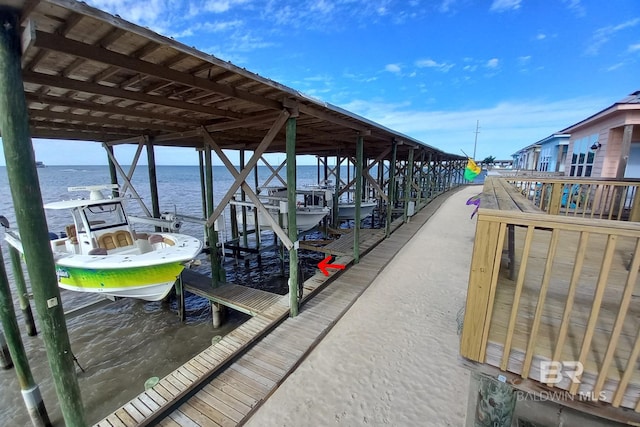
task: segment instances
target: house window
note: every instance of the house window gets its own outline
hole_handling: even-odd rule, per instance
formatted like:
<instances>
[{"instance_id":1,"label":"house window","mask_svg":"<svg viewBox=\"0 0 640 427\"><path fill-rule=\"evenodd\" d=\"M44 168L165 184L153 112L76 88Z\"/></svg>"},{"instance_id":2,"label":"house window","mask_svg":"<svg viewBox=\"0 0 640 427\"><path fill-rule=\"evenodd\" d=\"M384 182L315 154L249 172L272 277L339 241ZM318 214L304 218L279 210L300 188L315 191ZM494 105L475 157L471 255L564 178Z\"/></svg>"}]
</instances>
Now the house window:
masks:
<instances>
[{"instance_id":1,"label":"house window","mask_svg":"<svg viewBox=\"0 0 640 427\"><path fill-rule=\"evenodd\" d=\"M541 150L540 162L538 170L541 171L548 171L549 169L549 164L551 160L551 147L546 147Z\"/></svg>"},{"instance_id":2,"label":"house window","mask_svg":"<svg viewBox=\"0 0 640 427\"><path fill-rule=\"evenodd\" d=\"M591 177L594 162L595 154L590 148L594 143L598 141L598 134L594 134L574 141L573 150L571 163L570 176L585 177Z\"/></svg>"}]
</instances>

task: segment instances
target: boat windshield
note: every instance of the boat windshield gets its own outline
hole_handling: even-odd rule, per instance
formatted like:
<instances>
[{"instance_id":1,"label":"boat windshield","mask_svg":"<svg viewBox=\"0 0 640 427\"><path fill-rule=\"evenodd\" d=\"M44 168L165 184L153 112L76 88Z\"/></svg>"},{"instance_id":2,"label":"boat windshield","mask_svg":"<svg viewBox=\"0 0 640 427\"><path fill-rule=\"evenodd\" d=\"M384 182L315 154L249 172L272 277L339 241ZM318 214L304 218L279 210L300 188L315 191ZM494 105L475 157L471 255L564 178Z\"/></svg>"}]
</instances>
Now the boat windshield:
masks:
<instances>
[{"instance_id":1,"label":"boat windshield","mask_svg":"<svg viewBox=\"0 0 640 427\"><path fill-rule=\"evenodd\" d=\"M89 206L83 209L84 212L91 231L99 230L118 226L127 225L126 217L123 210L121 203L115 202Z\"/></svg>"}]
</instances>

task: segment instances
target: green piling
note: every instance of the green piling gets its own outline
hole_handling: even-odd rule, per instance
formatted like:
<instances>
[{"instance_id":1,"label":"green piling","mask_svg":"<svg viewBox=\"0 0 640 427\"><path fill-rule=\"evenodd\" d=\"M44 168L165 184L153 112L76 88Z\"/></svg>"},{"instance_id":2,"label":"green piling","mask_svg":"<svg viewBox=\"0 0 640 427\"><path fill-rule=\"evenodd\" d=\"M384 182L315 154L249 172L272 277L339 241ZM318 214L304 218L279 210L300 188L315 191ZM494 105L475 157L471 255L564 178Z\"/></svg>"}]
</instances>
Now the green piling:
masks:
<instances>
[{"instance_id":1,"label":"green piling","mask_svg":"<svg viewBox=\"0 0 640 427\"><path fill-rule=\"evenodd\" d=\"M294 246L289 249L289 283L290 305L290 316L294 317L298 315L298 262L297 235L296 206L296 187L297 183L296 170L296 117L290 117L287 122L286 131L286 151L288 207L288 234L291 241L294 242Z\"/></svg>"},{"instance_id":2,"label":"green piling","mask_svg":"<svg viewBox=\"0 0 640 427\"><path fill-rule=\"evenodd\" d=\"M36 426L50 426L51 424L37 384L35 384L29 365L27 355L21 337L14 309L9 282L4 267L4 262L1 249L0 252L0 319L14 366L15 366L17 377L22 391L22 395L33 425Z\"/></svg>"},{"instance_id":3,"label":"green piling","mask_svg":"<svg viewBox=\"0 0 640 427\"><path fill-rule=\"evenodd\" d=\"M18 227L20 231L30 279L48 358L63 417L68 427L86 426L83 407L61 301L51 248L47 239L48 231L35 164L35 158L29 132L29 120L22 82L19 10L6 6L0 6L0 127L2 134L7 173L12 194Z\"/></svg>"},{"instance_id":4,"label":"green piling","mask_svg":"<svg viewBox=\"0 0 640 427\"><path fill-rule=\"evenodd\" d=\"M397 152L397 142L394 140L392 143L392 157L390 161L389 169L388 192L388 198L386 216L386 235L387 239L390 236L391 232L392 213L394 206L395 172Z\"/></svg>"},{"instance_id":5,"label":"green piling","mask_svg":"<svg viewBox=\"0 0 640 427\"><path fill-rule=\"evenodd\" d=\"M20 307L23 314L28 336L37 336L37 331L31 307L29 301L29 297L21 263L21 257L19 251L10 245L9 250L12 265L13 273L18 295Z\"/></svg>"},{"instance_id":6,"label":"green piling","mask_svg":"<svg viewBox=\"0 0 640 427\"><path fill-rule=\"evenodd\" d=\"M354 233L354 262L355 264L359 263L360 257L360 249L359 245L360 241L361 212L362 190L363 150L363 136L359 135L357 139L356 147L355 194L354 200L355 204Z\"/></svg>"}]
</instances>

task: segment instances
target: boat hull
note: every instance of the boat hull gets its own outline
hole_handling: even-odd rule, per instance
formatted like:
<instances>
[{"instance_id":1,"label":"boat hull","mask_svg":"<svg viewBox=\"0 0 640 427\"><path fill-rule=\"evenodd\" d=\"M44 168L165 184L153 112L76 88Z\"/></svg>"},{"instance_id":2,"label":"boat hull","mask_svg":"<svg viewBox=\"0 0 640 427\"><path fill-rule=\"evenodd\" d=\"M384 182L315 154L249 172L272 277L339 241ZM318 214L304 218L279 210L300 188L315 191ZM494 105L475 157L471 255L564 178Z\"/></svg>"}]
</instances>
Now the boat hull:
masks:
<instances>
[{"instance_id":1,"label":"boat hull","mask_svg":"<svg viewBox=\"0 0 640 427\"><path fill-rule=\"evenodd\" d=\"M338 219L342 220L353 219L355 218L355 203L340 203L338 206ZM361 218L363 219L371 215L372 215L373 211L377 204L376 202L361 202Z\"/></svg>"},{"instance_id":2,"label":"boat hull","mask_svg":"<svg viewBox=\"0 0 640 427\"><path fill-rule=\"evenodd\" d=\"M99 293L107 296L135 298L151 301L158 301L163 299L168 293L184 268L183 264L179 262L160 264L141 267L111 268L91 268L73 267L56 264L56 271L58 279L58 283L61 288L78 292L84 292Z\"/></svg>"},{"instance_id":3,"label":"boat hull","mask_svg":"<svg viewBox=\"0 0 640 427\"><path fill-rule=\"evenodd\" d=\"M327 208L300 208L296 210L296 225L298 233L304 232L309 230L316 226L323 218L329 214L330 210ZM260 229L265 230L271 230L272 228L267 218L262 212L258 212L258 221ZM254 219L253 212L249 212L247 215L247 226L250 230L254 228ZM269 213L276 223L279 221L278 212L274 210L270 210ZM283 214L283 229L287 230L287 216ZM237 215L238 224L242 225L242 216L240 212Z\"/></svg>"}]
</instances>

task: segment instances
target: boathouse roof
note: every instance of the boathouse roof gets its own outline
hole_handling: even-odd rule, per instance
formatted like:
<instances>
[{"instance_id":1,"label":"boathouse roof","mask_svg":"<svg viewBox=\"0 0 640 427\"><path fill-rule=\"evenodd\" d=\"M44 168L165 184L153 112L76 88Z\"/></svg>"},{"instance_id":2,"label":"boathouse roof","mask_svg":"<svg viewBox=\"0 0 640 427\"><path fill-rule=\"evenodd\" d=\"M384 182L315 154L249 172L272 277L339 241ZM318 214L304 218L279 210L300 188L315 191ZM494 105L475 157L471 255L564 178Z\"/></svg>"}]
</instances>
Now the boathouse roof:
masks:
<instances>
[{"instance_id":1,"label":"boathouse roof","mask_svg":"<svg viewBox=\"0 0 640 427\"><path fill-rule=\"evenodd\" d=\"M463 159L460 155L450 154L343 109L310 97L298 91L90 6L71 0L0 0L5 4L20 8L23 31L23 75L25 94L30 116L31 136L37 138L96 141L111 145L140 142L141 137L151 136L155 145L199 148L203 146L203 128L213 134L217 144L224 149L256 149L283 108L298 114L296 141L296 154L330 155L339 149L342 155L354 155L357 135L363 135L366 155L371 158L385 154L394 139L399 143L398 157L405 157L409 147L420 148L444 160ZM285 152L284 128L267 151Z\"/></svg>"}]
</instances>

